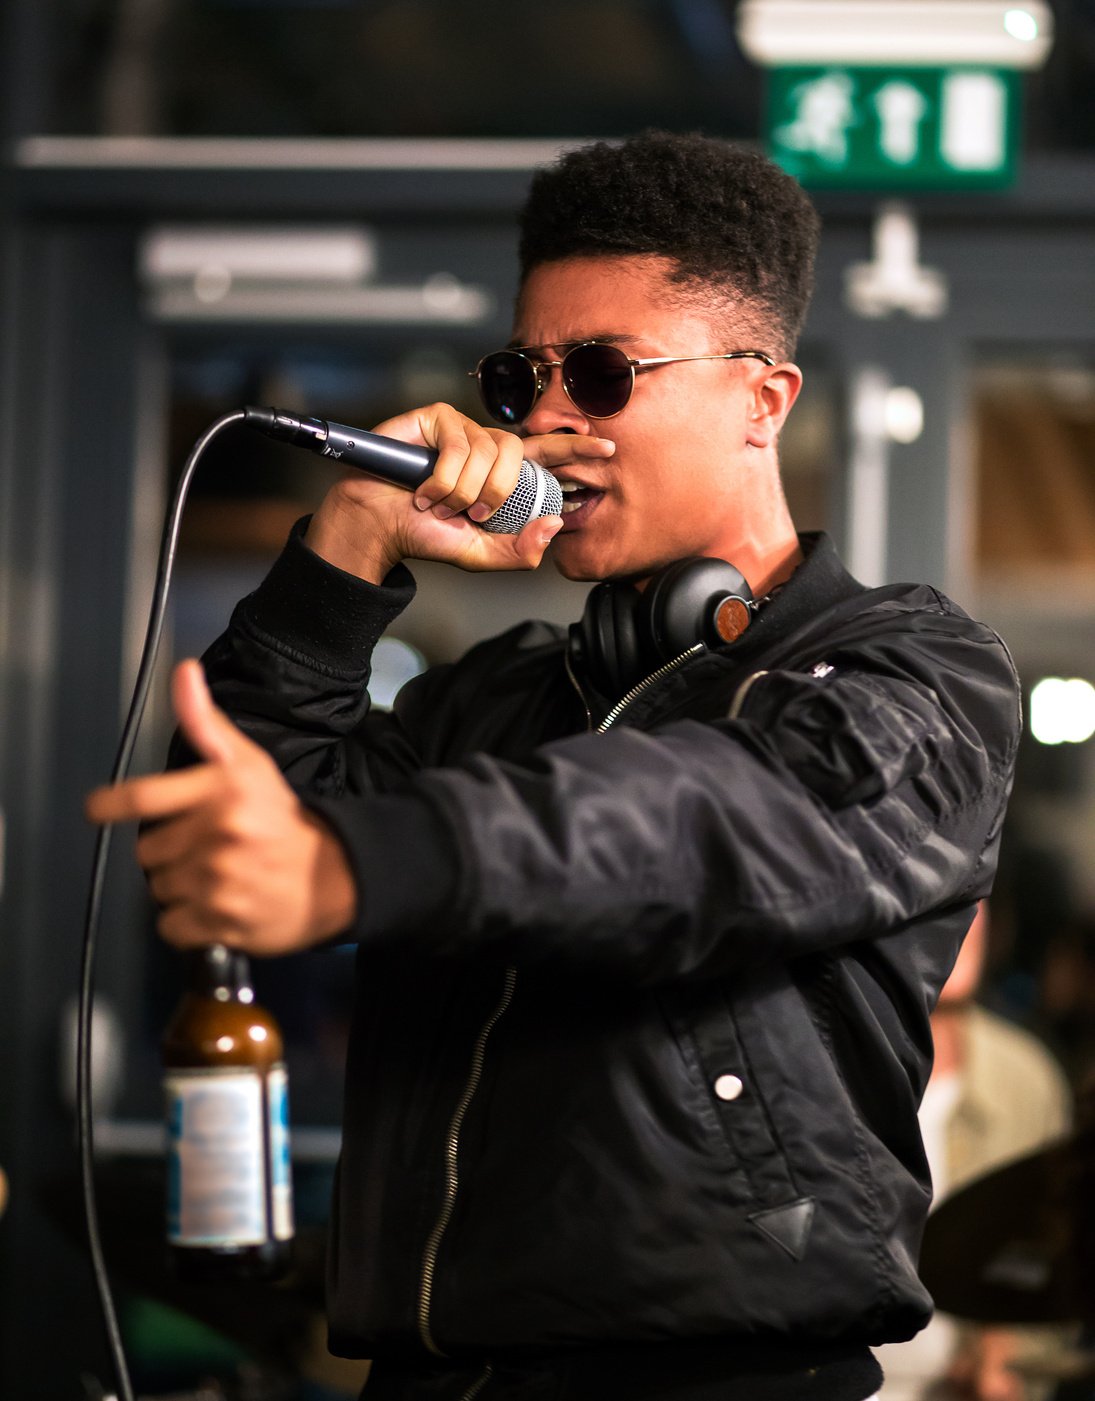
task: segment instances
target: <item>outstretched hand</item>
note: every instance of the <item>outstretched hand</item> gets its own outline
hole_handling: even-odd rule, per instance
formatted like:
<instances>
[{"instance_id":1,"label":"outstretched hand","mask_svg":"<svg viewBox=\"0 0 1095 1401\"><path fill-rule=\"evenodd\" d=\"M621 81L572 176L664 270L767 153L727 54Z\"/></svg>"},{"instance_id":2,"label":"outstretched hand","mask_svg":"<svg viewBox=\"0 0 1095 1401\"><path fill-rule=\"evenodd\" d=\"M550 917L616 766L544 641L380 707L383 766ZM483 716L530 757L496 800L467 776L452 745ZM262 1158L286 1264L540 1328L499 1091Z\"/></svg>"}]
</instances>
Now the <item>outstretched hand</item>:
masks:
<instances>
[{"instance_id":1,"label":"outstretched hand","mask_svg":"<svg viewBox=\"0 0 1095 1401\"><path fill-rule=\"evenodd\" d=\"M157 927L164 940L182 949L218 942L258 955L278 955L308 948L342 931L354 920L357 892L343 847L328 827L301 804L268 754L251 740L213 702L200 663L190 659L177 666L172 681L173 704L181 732L202 761L188 769L136 778L94 791L85 802L89 820L100 824L139 820L154 823L138 839L135 852L161 910Z\"/></svg>"}]
</instances>

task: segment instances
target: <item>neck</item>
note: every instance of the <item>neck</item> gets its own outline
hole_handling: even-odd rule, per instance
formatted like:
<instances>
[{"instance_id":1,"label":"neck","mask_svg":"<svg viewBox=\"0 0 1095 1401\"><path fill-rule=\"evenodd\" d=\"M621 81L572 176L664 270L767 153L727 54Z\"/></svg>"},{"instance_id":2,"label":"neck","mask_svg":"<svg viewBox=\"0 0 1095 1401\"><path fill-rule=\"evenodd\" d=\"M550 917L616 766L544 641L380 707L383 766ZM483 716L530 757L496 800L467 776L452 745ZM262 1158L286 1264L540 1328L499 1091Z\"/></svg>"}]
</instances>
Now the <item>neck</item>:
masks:
<instances>
[{"instance_id":1,"label":"neck","mask_svg":"<svg viewBox=\"0 0 1095 1401\"><path fill-rule=\"evenodd\" d=\"M737 528L732 541L728 539L723 556L744 574L756 599L763 599L775 588L789 579L803 559L802 552L794 526L785 507L774 518L755 522L752 530Z\"/></svg>"},{"instance_id":2,"label":"neck","mask_svg":"<svg viewBox=\"0 0 1095 1401\"><path fill-rule=\"evenodd\" d=\"M762 600L777 587L788 580L802 561L803 555L796 535L792 532L790 539L781 543L779 547L768 552L767 558L758 561L758 566L752 574L749 568L737 565L750 581L755 597Z\"/></svg>"},{"instance_id":3,"label":"neck","mask_svg":"<svg viewBox=\"0 0 1095 1401\"><path fill-rule=\"evenodd\" d=\"M744 574L756 599L763 599L776 587L788 580L802 561L802 554L794 524L787 506L775 450L772 446L758 454L742 467L745 472L739 510L728 521L721 556L733 564Z\"/></svg>"}]
</instances>

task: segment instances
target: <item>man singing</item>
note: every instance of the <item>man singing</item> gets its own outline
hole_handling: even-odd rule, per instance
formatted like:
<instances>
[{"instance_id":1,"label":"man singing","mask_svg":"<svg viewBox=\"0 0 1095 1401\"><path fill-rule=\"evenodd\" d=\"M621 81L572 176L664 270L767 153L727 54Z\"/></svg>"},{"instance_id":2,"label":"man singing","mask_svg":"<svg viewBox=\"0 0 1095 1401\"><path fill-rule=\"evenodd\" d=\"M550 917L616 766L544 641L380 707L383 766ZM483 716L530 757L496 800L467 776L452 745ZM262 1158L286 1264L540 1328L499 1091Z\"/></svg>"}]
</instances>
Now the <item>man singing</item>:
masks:
<instances>
[{"instance_id":1,"label":"man singing","mask_svg":"<svg viewBox=\"0 0 1095 1401\"><path fill-rule=\"evenodd\" d=\"M217 941L263 956L349 939L357 943L357 986L329 1267L330 1344L334 1353L375 1359L366 1397L541 1401L864 1401L882 1381L868 1346L914 1335L931 1313L915 1262L931 1189L916 1120L932 1054L928 1017L978 901L990 888L1019 729L1016 676L1000 640L928 585L865 589L844 571L827 537L796 535L780 485L777 440L802 382L792 358L811 292L818 217L799 186L757 154L704 137L650 134L571 152L535 177L521 221L521 271L510 347L484 356L476 370L490 429L438 404L389 419L378 432L441 450L435 471L415 495L355 473L334 486L203 660L180 666L173 691L188 767L93 794L94 820L155 819L137 842L167 941L183 949ZM567 578L598 582L570 633L528 622L409 683L390 714L369 711L371 648L414 595L406 559L497 571L537 567L546 555ZM513 491L522 456L542 463L564 486L563 517L535 520L511 538L478 527Z\"/></svg>"}]
</instances>

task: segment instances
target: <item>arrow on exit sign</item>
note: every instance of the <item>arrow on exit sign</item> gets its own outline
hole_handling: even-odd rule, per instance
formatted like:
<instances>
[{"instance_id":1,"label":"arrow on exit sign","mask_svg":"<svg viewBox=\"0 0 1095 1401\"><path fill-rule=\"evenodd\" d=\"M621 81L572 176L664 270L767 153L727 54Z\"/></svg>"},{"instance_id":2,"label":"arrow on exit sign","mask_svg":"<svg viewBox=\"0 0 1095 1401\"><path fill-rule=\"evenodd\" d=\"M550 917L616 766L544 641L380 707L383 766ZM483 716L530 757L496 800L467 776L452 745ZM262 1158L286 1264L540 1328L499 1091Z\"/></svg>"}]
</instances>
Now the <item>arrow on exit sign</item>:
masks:
<instances>
[{"instance_id":1,"label":"arrow on exit sign","mask_svg":"<svg viewBox=\"0 0 1095 1401\"><path fill-rule=\"evenodd\" d=\"M872 67L828 65L779 68L770 71L766 124L769 149L774 159L805 184L852 188L1000 188L1015 179L1019 90L1016 71L981 67Z\"/></svg>"}]
</instances>

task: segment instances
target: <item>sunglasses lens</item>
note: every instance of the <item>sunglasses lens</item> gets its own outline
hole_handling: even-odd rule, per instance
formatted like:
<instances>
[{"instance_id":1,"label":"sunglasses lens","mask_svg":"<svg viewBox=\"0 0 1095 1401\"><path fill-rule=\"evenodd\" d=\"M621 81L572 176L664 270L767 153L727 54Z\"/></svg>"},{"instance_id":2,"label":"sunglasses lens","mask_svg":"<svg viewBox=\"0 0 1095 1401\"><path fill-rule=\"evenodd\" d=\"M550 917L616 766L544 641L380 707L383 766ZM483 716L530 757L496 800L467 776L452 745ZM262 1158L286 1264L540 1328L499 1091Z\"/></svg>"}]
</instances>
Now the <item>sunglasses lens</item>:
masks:
<instances>
[{"instance_id":1,"label":"sunglasses lens","mask_svg":"<svg viewBox=\"0 0 1095 1401\"><path fill-rule=\"evenodd\" d=\"M536 395L536 375L532 363L522 355L511 351L499 351L486 356L479 365L477 377L481 396L488 413L499 422L508 425L521 424L531 411Z\"/></svg>"},{"instance_id":2,"label":"sunglasses lens","mask_svg":"<svg viewBox=\"0 0 1095 1401\"><path fill-rule=\"evenodd\" d=\"M574 347L565 357L562 372L566 389L572 401L580 411L596 418L614 416L627 405L633 385L633 373L626 354L616 346L594 343Z\"/></svg>"}]
</instances>

